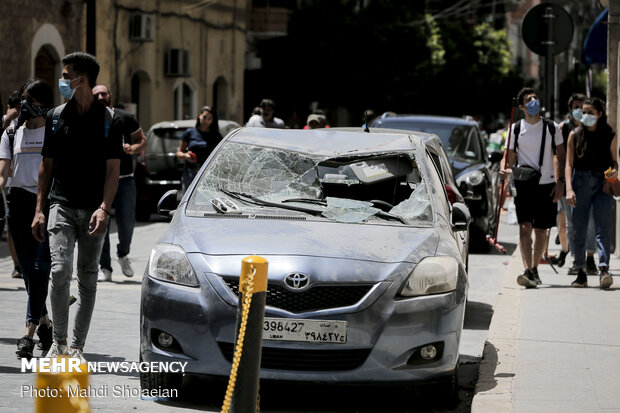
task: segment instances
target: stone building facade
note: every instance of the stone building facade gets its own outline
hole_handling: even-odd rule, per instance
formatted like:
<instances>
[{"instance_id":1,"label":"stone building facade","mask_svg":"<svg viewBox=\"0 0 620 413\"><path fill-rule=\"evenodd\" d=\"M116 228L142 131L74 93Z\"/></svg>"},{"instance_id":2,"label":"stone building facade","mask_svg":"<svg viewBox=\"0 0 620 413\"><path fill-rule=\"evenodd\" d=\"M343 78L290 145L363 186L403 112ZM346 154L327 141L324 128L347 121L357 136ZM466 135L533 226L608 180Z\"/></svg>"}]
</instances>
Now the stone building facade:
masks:
<instances>
[{"instance_id":1,"label":"stone building facade","mask_svg":"<svg viewBox=\"0 0 620 413\"><path fill-rule=\"evenodd\" d=\"M43 2L32 0L3 0L7 12L0 17L0 40L4 46L0 51L0 89L5 105L9 93L28 77L34 76L50 82L56 92L57 104L63 100L58 93L57 81L62 69L60 59L66 54L76 50L87 50L87 33L95 33L95 53L101 65L98 82L108 84L113 94L113 102L122 104L137 115L144 129L159 121L196 117L200 108L205 105L216 107L221 118L243 122L243 88L246 42L247 0L50 0ZM88 7L94 7L95 12L89 16Z\"/></svg>"}]
</instances>

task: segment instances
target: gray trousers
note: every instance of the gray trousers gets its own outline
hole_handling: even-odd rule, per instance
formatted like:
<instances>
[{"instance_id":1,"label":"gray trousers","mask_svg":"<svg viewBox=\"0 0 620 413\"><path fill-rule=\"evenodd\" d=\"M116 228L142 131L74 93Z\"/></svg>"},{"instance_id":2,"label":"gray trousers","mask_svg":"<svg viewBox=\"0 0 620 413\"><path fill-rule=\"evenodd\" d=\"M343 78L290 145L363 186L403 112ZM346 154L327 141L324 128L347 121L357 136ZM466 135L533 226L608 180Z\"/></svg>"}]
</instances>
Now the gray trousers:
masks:
<instances>
[{"instance_id":1,"label":"gray trousers","mask_svg":"<svg viewBox=\"0 0 620 413\"><path fill-rule=\"evenodd\" d=\"M53 204L50 208L48 226L51 261L51 283L50 298L54 324L54 338L58 341L65 341L67 337L70 296L70 285L72 277L75 243L78 242L77 270L78 288L79 299L77 303L71 347L83 349L88 332L94 307L97 287L98 265L105 234L89 235L89 222L93 211L69 208L58 204Z\"/></svg>"}]
</instances>

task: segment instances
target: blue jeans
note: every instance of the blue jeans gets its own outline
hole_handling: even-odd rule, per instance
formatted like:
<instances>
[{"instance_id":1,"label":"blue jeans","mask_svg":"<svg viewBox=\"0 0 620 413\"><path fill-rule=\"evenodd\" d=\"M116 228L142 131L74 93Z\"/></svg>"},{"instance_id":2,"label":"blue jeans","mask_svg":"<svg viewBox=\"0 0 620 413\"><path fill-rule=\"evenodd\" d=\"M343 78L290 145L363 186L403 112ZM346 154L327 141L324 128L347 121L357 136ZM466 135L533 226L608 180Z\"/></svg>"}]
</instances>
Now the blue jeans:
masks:
<instances>
[{"instance_id":1,"label":"blue jeans","mask_svg":"<svg viewBox=\"0 0 620 413\"><path fill-rule=\"evenodd\" d=\"M46 306L51 262L49 248L49 240L47 234L44 242L37 242L32 235L31 227L36 207L36 195L21 188L11 188L8 199L9 205L8 216L8 224L15 248L19 264L22 270L23 279L28 296L26 315L26 321L38 326L40 318L48 313Z\"/></svg>"},{"instance_id":2,"label":"blue jeans","mask_svg":"<svg viewBox=\"0 0 620 413\"><path fill-rule=\"evenodd\" d=\"M103 244L104 234L89 235L89 222L93 212L81 209L74 209L54 203L50 208L48 226L51 260L51 289L50 298L54 319L54 338L58 341L65 341L67 337L70 296L70 287L73 271L73 259L76 240L78 244L77 271L79 300L77 304L71 347L83 348L89 328L94 308L97 286L98 262Z\"/></svg>"},{"instance_id":3,"label":"blue jeans","mask_svg":"<svg viewBox=\"0 0 620 413\"><path fill-rule=\"evenodd\" d=\"M570 252L573 257L575 256L574 236L574 232L572 214L572 208L568 205L565 197L563 197L558 203L560 206L557 212L564 212L566 220L566 229ZM596 235L593 214L593 210L591 208L587 229L585 249L587 253L592 253L596 251Z\"/></svg>"},{"instance_id":4,"label":"blue jeans","mask_svg":"<svg viewBox=\"0 0 620 413\"><path fill-rule=\"evenodd\" d=\"M599 259L599 267L609 267L610 245L611 213L613 197L603 192L604 176L602 172L594 172L579 170L575 170L573 176L573 187L576 197L576 205L572 210L573 226L574 230L575 268L585 268L585 251L587 228L591 208L593 210L594 224L596 235L596 241Z\"/></svg>"},{"instance_id":5,"label":"blue jeans","mask_svg":"<svg viewBox=\"0 0 620 413\"><path fill-rule=\"evenodd\" d=\"M137 195L135 180L133 177L119 178L118 188L113 205L115 209L115 215L119 242L117 245L116 255L120 258L128 255L130 251L130 247L134 230L135 220L136 199ZM111 262L109 233L110 225L108 226L99 263L101 268L112 271Z\"/></svg>"}]
</instances>

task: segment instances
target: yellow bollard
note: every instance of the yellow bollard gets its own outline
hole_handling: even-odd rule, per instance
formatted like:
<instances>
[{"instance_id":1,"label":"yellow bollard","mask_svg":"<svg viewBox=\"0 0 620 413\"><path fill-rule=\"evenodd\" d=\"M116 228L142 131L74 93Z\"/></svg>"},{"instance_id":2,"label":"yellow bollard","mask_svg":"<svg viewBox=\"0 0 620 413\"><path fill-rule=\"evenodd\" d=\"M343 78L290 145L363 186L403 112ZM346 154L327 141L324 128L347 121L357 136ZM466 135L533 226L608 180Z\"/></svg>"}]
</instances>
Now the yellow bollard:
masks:
<instances>
[{"instance_id":1,"label":"yellow bollard","mask_svg":"<svg viewBox=\"0 0 620 413\"><path fill-rule=\"evenodd\" d=\"M239 304L237 314L237 319L235 351L227 390L221 411L223 413L245 413L257 411L260 364L264 315L267 286L267 271L268 263L264 258L257 256L250 256L243 259L239 283Z\"/></svg>"},{"instance_id":2,"label":"yellow bollard","mask_svg":"<svg viewBox=\"0 0 620 413\"><path fill-rule=\"evenodd\" d=\"M35 413L90 413L90 408L88 400L89 390L89 385L88 368L86 364L81 364L78 366L80 371L76 370L75 360L65 356L62 356L51 360L57 371L52 371L38 372L35 386L39 394L35 399Z\"/></svg>"}]
</instances>

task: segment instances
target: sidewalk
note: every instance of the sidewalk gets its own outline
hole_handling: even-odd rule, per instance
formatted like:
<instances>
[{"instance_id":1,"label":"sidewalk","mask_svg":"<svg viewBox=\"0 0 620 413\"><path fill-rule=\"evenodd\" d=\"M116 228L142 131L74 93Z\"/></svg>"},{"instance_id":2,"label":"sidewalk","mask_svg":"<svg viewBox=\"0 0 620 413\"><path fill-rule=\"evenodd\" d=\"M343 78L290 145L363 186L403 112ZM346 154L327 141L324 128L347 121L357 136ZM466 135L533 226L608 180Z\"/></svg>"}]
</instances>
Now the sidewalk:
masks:
<instances>
[{"instance_id":1,"label":"sidewalk","mask_svg":"<svg viewBox=\"0 0 620 413\"><path fill-rule=\"evenodd\" d=\"M620 412L620 325L617 320L620 316L620 258L612 256L609 270L614 276L614 283L608 291L599 290L599 276L588 276L589 287L584 289L571 288L570 284L575 277L566 274L572 262L570 256L563 268L557 268L559 275L548 265L541 264L538 268L543 284L536 289L525 289L517 285L516 276L524 271L519 248L511 258L503 277L480 367L479 376L472 405L472 413L503 412ZM558 246L552 245L556 234L554 227L551 234L550 255L560 252Z\"/></svg>"}]
</instances>

